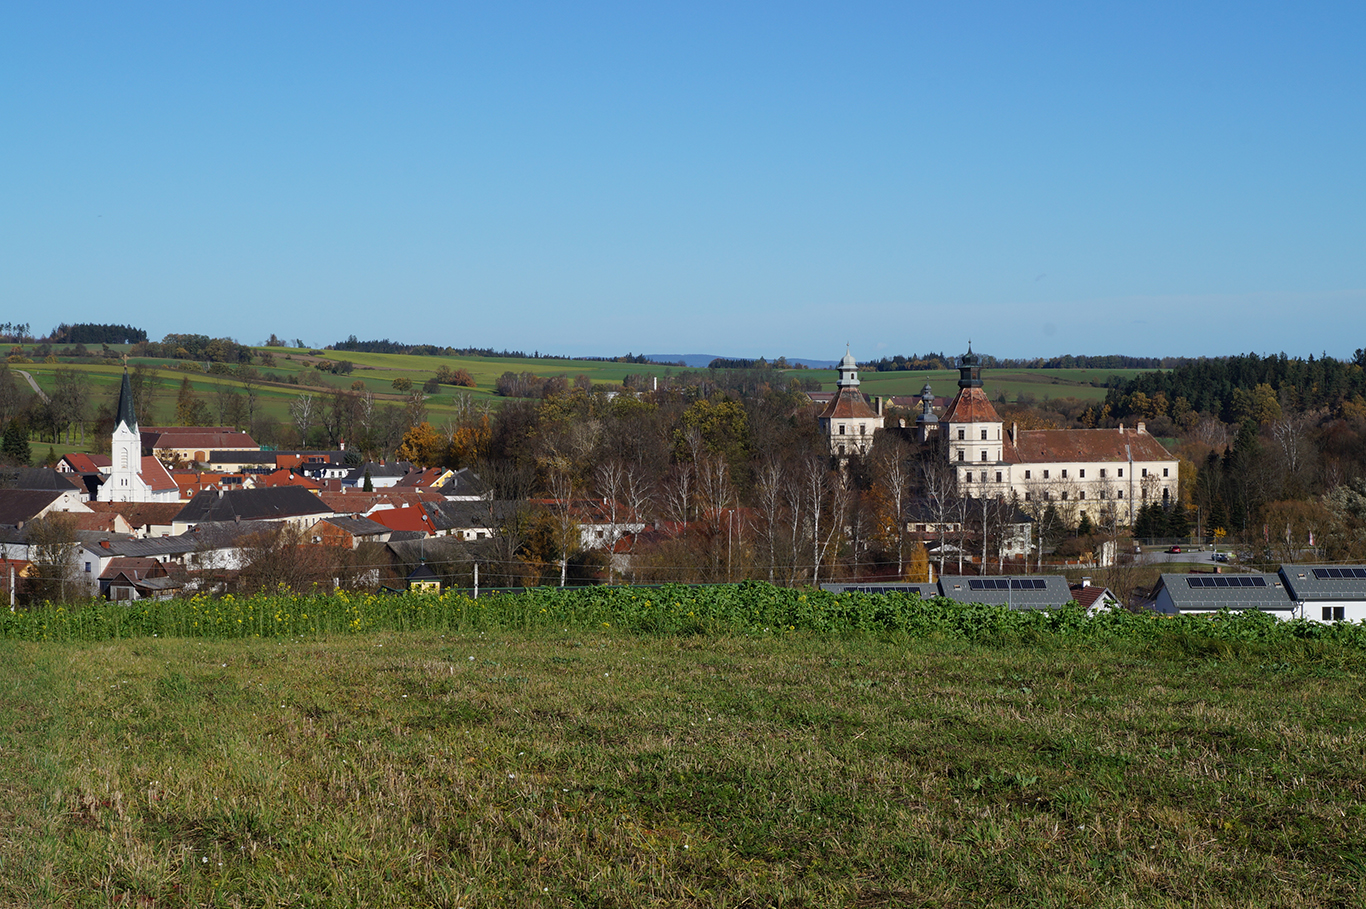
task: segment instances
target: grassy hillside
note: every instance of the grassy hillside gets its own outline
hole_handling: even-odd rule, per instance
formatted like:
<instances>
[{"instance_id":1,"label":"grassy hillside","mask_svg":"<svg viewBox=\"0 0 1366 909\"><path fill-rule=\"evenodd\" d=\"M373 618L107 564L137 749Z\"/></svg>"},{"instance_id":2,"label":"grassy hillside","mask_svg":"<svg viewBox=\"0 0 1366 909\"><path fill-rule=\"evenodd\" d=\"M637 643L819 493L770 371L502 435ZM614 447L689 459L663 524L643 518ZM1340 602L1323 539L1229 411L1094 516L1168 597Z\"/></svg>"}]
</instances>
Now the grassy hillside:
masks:
<instances>
[{"instance_id":1,"label":"grassy hillside","mask_svg":"<svg viewBox=\"0 0 1366 909\"><path fill-rule=\"evenodd\" d=\"M1366 741L1358 717L1365 664L1359 651L1272 652L1237 643L1185 652L1116 643L991 644L859 636L639 636L574 626L518 632L383 632L344 638L209 640L147 638L92 644L0 644L0 779L7 844L0 852L0 905L732 906L1072 905L1333 906L1357 904L1366 863Z\"/></svg>"}]
</instances>

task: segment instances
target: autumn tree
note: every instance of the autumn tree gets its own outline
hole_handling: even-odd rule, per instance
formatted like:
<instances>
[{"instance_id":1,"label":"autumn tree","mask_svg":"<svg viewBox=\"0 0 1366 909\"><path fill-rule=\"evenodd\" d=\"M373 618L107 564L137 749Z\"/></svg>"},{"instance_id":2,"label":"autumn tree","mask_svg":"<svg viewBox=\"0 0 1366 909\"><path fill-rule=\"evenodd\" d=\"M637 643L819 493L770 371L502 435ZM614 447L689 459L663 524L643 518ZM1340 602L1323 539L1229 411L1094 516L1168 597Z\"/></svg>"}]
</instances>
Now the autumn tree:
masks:
<instances>
[{"instance_id":1,"label":"autumn tree","mask_svg":"<svg viewBox=\"0 0 1366 909\"><path fill-rule=\"evenodd\" d=\"M183 426L202 426L209 423L211 416L208 405L196 395L189 377L185 376L182 380L177 396L176 415L177 424Z\"/></svg>"}]
</instances>

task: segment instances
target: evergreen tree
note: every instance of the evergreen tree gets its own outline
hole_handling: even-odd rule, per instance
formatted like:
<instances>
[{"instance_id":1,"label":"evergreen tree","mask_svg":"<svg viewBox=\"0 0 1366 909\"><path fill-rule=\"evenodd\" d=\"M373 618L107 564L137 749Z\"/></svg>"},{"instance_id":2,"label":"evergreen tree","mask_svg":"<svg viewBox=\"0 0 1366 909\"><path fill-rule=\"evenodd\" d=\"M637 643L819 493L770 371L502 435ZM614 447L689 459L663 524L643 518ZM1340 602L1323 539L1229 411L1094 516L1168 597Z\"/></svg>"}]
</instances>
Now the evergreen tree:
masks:
<instances>
[{"instance_id":1,"label":"evergreen tree","mask_svg":"<svg viewBox=\"0 0 1366 909\"><path fill-rule=\"evenodd\" d=\"M1077 535L1080 537L1088 536L1094 533L1095 530L1088 514L1083 512L1077 528Z\"/></svg>"},{"instance_id":2,"label":"evergreen tree","mask_svg":"<svg viewBox=\"0 0 1366 909\"><path fill-rule=\"evenodd\" d=\"M1166 515L1166 535L1178 539L1185 539L1191 535L1191 527L1187 510L1182 504L1175 504Z\"/></svg>"},{"instance_id":3,"label":"evergreen tree","mask_svg":"<svg viewBox=\"0 0 1366 909\"><path fill-rule=\"evenodd\" d=\"M374 490L373 482L369 468L367 467L364 472L362 490L365 492L373 492Z\"/></svg>"},{"instance_id":4,"label":"evergreen tree","mask_svg":"<svg viewBox=\"0 0 1366 909\"><path fill-rule=\"evenodd\" d=\"M31 463L32 457L27 433L20 423L19 419L15 418L10 421L5 430L3 438L0 442L0 453L6 462L19 466L27 466Z\"/></svg>"}]
</instances>

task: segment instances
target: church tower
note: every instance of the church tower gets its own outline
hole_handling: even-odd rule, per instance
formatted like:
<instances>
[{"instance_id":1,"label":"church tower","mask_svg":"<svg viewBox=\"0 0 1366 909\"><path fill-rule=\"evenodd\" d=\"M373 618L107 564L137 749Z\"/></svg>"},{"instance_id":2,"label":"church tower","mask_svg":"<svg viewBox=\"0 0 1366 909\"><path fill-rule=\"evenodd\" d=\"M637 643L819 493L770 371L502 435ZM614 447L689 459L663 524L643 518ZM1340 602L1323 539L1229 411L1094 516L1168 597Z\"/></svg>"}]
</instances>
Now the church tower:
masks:
<instances>
[{"instance_id":1,"label":"church tower","mask_svg":"<svg viewBox=\"0 0 1366 909\"><path fill-rule=\"evenodd\" d=\"M1002 422L982 388L980 357L974 354L969 344L968 352L959 358L959 391L947 409L940 422L947 457L955 469L961 493L976 495L1001 491L1001 483L1009 484L1008 470L1005 464Z\"/></svg>"},{"instance_id":2,"label":"church tower","mask_svg":"<svg viewBox=\"0 0 1366 909\"><path fill-rule=\"evenodd\" d=\"M121 386L111 450L112 467L108 478L100 489L99 500L133 502L149 500L141 474L141 440L128 373L125 367Z\"/></svg>"},{"instance_id":3,"label":"church tower","mask_svg":"<svg viewBox=\"0 0 1366 909\"><path fill-rule=\"evenodd\" d=\"M829 440L831 455L843 459L855 454L864 455L871 450L874 434L884 426L880 403L877 411L869 406L864 396L859 390L858 365L848 350L838 366L839 375L836 394L819 416L821 428Z\"/></svg>"}]
</instances>

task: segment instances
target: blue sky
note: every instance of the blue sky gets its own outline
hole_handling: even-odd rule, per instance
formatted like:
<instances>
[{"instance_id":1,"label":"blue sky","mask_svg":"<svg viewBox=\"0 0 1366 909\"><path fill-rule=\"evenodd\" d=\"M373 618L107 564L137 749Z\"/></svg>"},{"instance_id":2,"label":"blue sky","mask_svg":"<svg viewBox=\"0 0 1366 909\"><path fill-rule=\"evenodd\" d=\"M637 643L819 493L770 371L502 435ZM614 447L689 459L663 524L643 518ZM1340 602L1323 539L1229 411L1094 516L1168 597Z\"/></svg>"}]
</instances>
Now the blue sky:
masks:
<instances>
[{"instance_id":1,"label":"blue sky","mask_svg":"<svg viewBox=\"0 0 1366 909\"><path fill-rule=\"evenodd\" d=\"M847 341L859 357L973 347L1003 357L1065 354L1214 355L1252 351L1345 356L1366 345L1366 5L1241 3L690 4L11 4L0 16L0 321L29 321L42 332L61 321L131 322L150 331L226 334L254 344L273 332L320 346L348 336L586 355L655 352L838 358Z\"/></svg>"}]
</instances>

